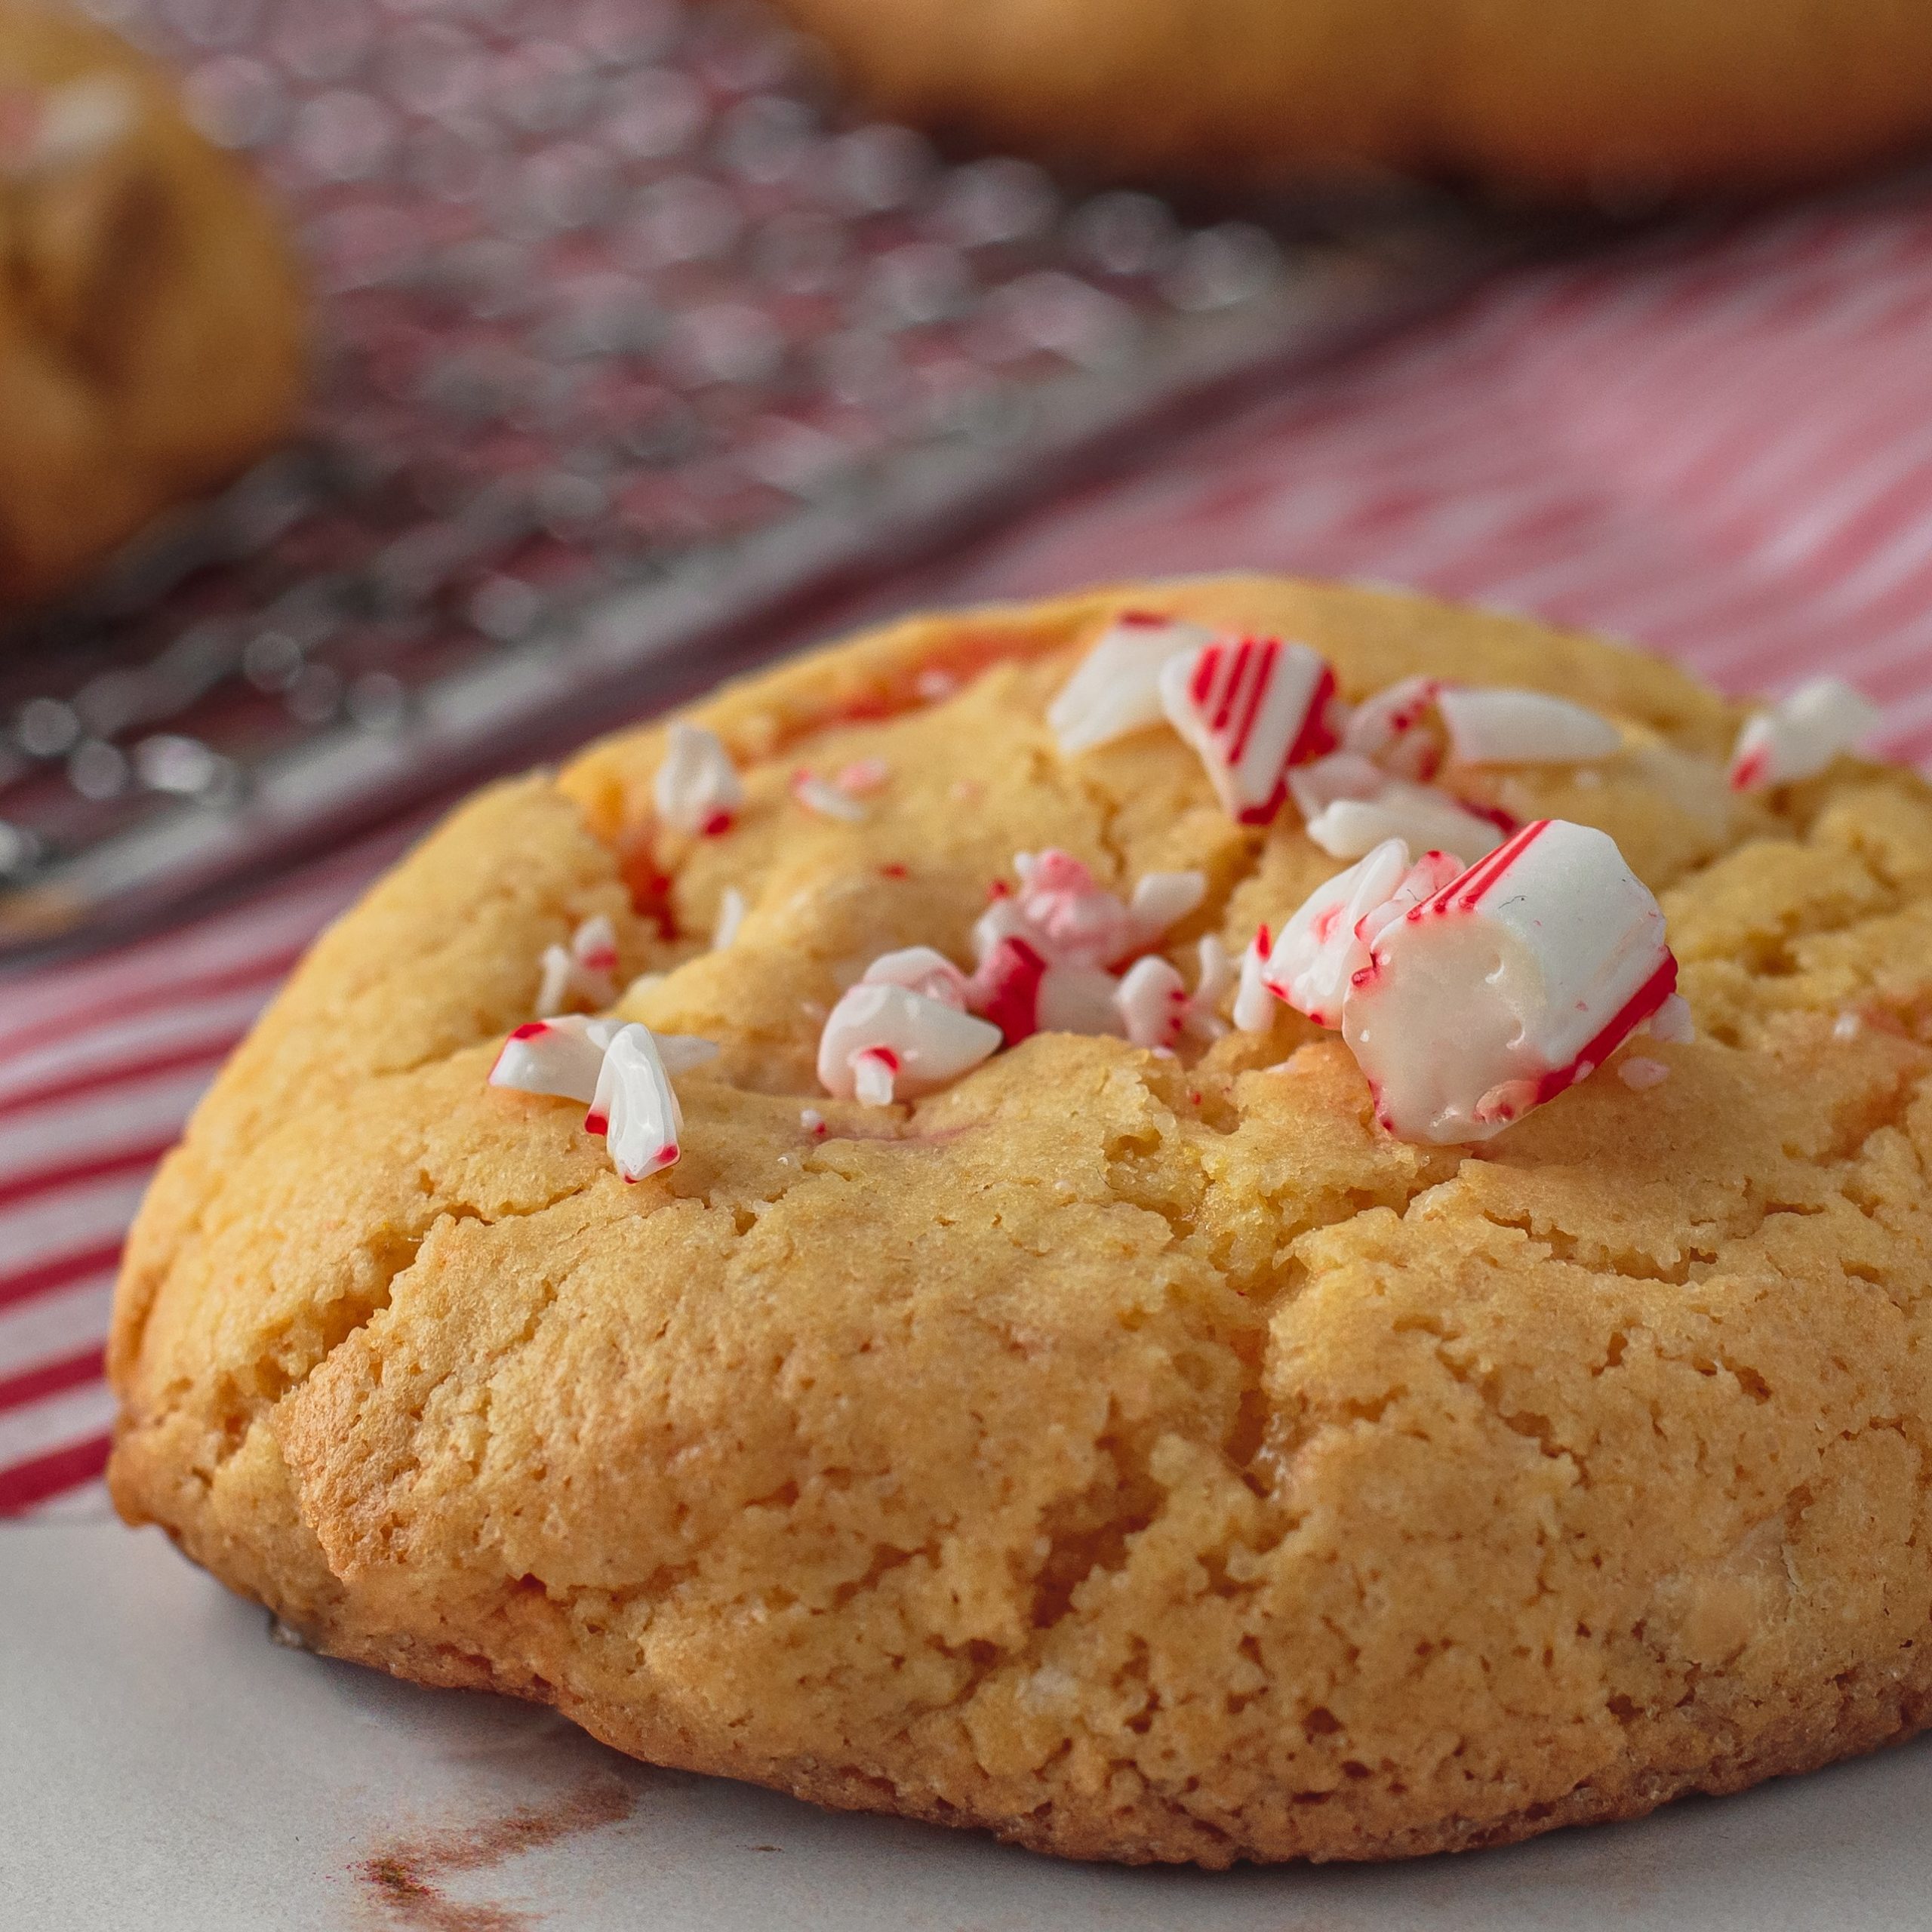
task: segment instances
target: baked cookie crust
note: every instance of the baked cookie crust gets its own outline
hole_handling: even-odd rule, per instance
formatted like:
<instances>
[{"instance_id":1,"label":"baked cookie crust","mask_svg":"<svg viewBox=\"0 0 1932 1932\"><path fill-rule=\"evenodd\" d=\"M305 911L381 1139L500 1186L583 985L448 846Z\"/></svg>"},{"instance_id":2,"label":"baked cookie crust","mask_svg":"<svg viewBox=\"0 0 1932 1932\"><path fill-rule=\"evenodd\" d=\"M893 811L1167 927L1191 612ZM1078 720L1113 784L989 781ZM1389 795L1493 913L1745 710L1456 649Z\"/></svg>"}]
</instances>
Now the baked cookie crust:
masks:
<instances>
[{"instance_id":1,"label":"baked cookie crust","mask_svg":"<svg viewBox=\"0 0 1932 1932\"><path fill-rule=\"evenodd\" d=\"M1932 1709L1926 1455L1932 1052L1932 794L1912 775L1845 760L1807 783L1744 798L1723 782L1738 712L1667 664L1579 636L1414 598L1261 578L1158 584L908 621L725 690L688 714L732 749L748 796L727 836L684 838L651 823L664 727L627 734L466 806L321 940L218 1081L152 1187L127 1251L109 1364L124 1407L109 1477L118 1506L334 1653L417 1679L537 1698L650 1761L754 1780L823 1803L978 1826L1051 1853L1135 1861L1366 1858L1485 1845L1804 1768L1908 1734ZM1171 943L1219 931L1233 948L1337 869L1287 811L1265 830L1234 823L1169 732L1063 758L1041 716L1088 644L1124 605L1306 640L1357 700L1418 671L1559 693L1618 721L1625 749L1596 764L1490 774L1494 804L1602 826L1664 904L1699 1037L1652 1052L1671 1077L1643 1093L1604 1072L1475 1149L1407 1145L1380 1131L1348 1051L1292 1013L1175 1060L1109 1038L1037 1034L931 1098L885 1109L827 1099L812 1076L824 1009L879 952L921 943L954 952L1016 851L1063 846L1118 888L1155 868L1200 868L1210 894ZM682 1077L683 1159L627 1186L572 1106L485 1086L500 1038L531 1014L539 952L598 913L617 931L629 1017L720 1043L715 1063ZM890 773L859 824L801 811L791 777L876 758ZM727 887L749 906L734 943L706 946Z\"/></svg>"}]
</instances>

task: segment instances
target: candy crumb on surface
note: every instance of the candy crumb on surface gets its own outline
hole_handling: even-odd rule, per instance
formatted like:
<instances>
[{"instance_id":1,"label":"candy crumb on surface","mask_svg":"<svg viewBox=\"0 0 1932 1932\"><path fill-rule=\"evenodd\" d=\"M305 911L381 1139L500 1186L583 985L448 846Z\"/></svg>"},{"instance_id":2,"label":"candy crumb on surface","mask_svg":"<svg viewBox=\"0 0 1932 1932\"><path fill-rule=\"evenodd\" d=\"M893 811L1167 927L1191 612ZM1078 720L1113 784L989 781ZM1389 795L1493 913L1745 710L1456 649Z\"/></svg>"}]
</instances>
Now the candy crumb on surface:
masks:
<instances>
[{"instance_id":1,"label":"candy crumb on surface","mask_svg":"<svg viewBox=\"0 0 1932 1932\"><path fill-rule=\"evenodd\" d=\"M1656 1086L1669 1078L1671 1069L1665 1063L1644 1057L1632 1057L1620 1063L1617 1076L1626 1087L1641 1092Z\"/></svg>"},{"instance_id":2,"label":"candy crumb on surface","mask_svg":"<svg viewBox=\"0 0 1932 1932\"><path fill-rule=\"evenodd\" d=\"M1833 1038L1841 1041L1849 1041L1858 1037L1865 1029L1862 1017L1855 1011L1848 1010L1839 1013L1834 1020L1832 1029Z\"/></svg>"}]
</instances>

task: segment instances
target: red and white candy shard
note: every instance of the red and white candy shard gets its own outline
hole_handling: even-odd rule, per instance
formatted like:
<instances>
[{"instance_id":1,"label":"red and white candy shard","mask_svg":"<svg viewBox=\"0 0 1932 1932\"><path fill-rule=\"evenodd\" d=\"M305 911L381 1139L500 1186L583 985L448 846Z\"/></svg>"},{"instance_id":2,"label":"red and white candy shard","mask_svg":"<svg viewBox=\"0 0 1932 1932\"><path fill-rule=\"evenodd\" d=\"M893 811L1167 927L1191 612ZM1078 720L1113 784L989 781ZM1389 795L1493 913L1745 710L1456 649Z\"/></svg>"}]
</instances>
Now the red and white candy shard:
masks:
<instances>
[{"instance_id":1,"label":"red and white candy shard","mask_svg":"<svg viewBox=\"0 0 1932 1932\"><path fill-rule=\"evenodd\" d=\"M1444 740L1435 711L1437 700L1444 688L1441 680L1418 675L1400 680L1354 709L1340 735L1342 751L1369 761L1388 773L1423 783L1432 777L1444 759Z\"/></svg>"},{"instance_id":2,"label":"red and white candy shard","mask_svg":"<svg viewBox=\"0 0 1932 1932\"><path fill-rule=\"evenodd\" d=\"M1402 1139L1446 1145L1482 1140L1591 1073L1674 992L1678 967L1666 941L1663 914L1604 832L1566 821L1540 820L1524 827L1498 849L1382 927L1370 943L1368 964L1353 974L1341 1011L1343 1035L1368 1078L1383 1124Z\"/></svg>"},{"instance_id":3,"label":"red and white candy shard","mask_svg":"<svg viewBox=\"0 0 1932 1932\"><path fill-rule=\"evenodd\" d=\"M931 946L916 946L881 955L867 968L860 983L897 985L964 1012L969 1007L969 983L966 975L946 955Z\"/></svg>"},{"instance_id":4,"label":"red and white candy shard","mask_svg":"<svg viewBox=\"0 0 1932 1932\"><path fill-rule=\"evenodd\" d=\"M512 1091L568 1098L589 1105L594 1098L605 1052L626 1023L612 1017L593 1018L575 1014L528 1023L509 1035L488 1078L488 1084ZM654 1037L662 1063L672 1074L690 1070L717 1057L716 1044L695 1036L661 1034Z\"/></svg>"},{"instance_id":5,"label":"red and white candy shard","mask_svg":"<svg viewBox=\"0 0 1932 1932\"><path fill-rule=\"evenodd\" d=\"M708 729L680 723L670 727L666 758L654 780L654 802L659 820L675 829L694 835L715 834L726 829L745 800L743 786L721 740Z\"/></svg>"},{"instance_id":6,"label":"red and white candy shard","mask_svg":"<svg viewBox=\"0 0 1932 1932\"><path fill-rule=\"evenodd\" d=\"M1284 924L1266 961L1260 980L1269 992L1322 1026L1342 1026L1347 999L1370 963L1373 944L1385 928L1423 903L1463 870L1460 859L1433 850L1413 863L1404 841L1395 837L1379 844L1353 866L1316 889ZM1265 1031L1267 1023L1248 1026L1246 1030Z\"/></svg>"},{"instance_id":7,"label":"red and white candy shard","mask_svg":"<svg viewBox=\"0 0 1932 1932\"><path fill-rule=\"evenodd\" d=\"M1147 874L1137 882L1129 904L1099 885L1084 863L1063 851L1051 848L1037 854L1017 854L1014 866L1021 882L1020 891L996 897L974 928L975 956L983 964L1005 938L1022 938L1050 964L1100 969L1115 966L1144 950L1201 903L1206 893L1206 875L1197 870Z\"/></svg>"},{"instance_id":8,"label":"red and white candy shard","mask_svg":"<svg viewBox=\"0 0 1932 1932\"><path fill-rule=\"evenodd\" d=\"M1169 961L1157 955L1150 955L1137 961L1117 984L1115 997L1127 1038L1133 1045L1144 1048L1174 1048L1180 1039L1187 1020L1190 1001L1188 989L1180 974Z\"/></svg>"},{"instance_id":9,"label":"red and white candy shard","mask_svg":"<svg viewBox=\"0 0 1932 1932\"><path fill-rule=\"evenodd\" d=\"M1159 724L1164 718L1160 682L1161 671L1170 659L1197 651L1213 640L1213 632L1199 626L1150 613L1124 612L1101 636L1047 710L1047 721L1063 755L1072 756Z\"/></svg>"},{"instance_id":10,"label":"red and white candy shard","mask_svg":"<svg viewBox=\"0 0 1932 1932\"><path fill-rule=\"evenodd\" d=\"M1515 688L1473 688L1448 685L1441 687L1434 700L1446 731L1451 755L1460 763L1476 764L1579 762L1607 757L1620 749L1623 736L1610 721L1586 707L1540 692Z\"/></svg>"},{"instance_id":11,"label":"red and white candy shard","mask_svg":"<svg viewBox=\"0 0 1932 1932\"><path fill-rule=\"evenodd\" d=\"M724 949L734 943L749 909L743 892L734 887L728 887L722 891L710 945L712 951Z\"/></svg>"},{"instance_id":12,"label":"red and white candy shard","mask_svg":"<svg viewBox=\"0 0 1932 1932\"><path fill-rule=\"evenodd\" d=\"M1674 992L1660 1004L1646 1023L1645 1029L1651 1038L1670 1044L1690 1044L1696 1040L1696 1029L1690 1006L1681 995Z\"/></svg>"},{"instance_id":13,"label":"red and white candy shard","mask_svg":"<svg viewBox=\"0 0 1932 1932\"><path fill-rule=\"evenodd\" d=\"M1732 789L1748 792L1811 777L1823 771L1841 754L1854 750L1878 723L1881 713L1871 701L1842 680L1827 677L1807 682L1770 710L1754 715L1741 729L1728 774Z\"/></svg>"},{"instance_id":14,"label":"red and white candy shard","mask_svg":"<svg viewBox=\"0 0 1932 1932\"><path fill-rule=\"evenodd\" d=\"M1481 857L1500 844L1508 834L1496 822L1469 812L1441 791L1400 779L1387 779L1372 795L1364 798L1336 798L1308 820L1305 829L1312 841L1333 857L1346 860L1361 857L1390 838L1401 838L1413 850L1434 848Z\"/></svg>"},{"instance_id":15,"label":"red and white candy shard","mask_svg":"<svg viewBox=\"0 0 1932 1932\"><path fill-rule=\"evenodd\" d=\"M1213 641L1188 656L1172 660L1161 671L1160 687L1164 709L1179 734L1198 753L1225 808L1242 823L1262 824L1272 820L1287 795L1286 774L1291 766L1315 758L1333 748L1335 681L1332 667L1309 647L1269 638Z\"/></svg>"},{"instance_id":16,"label":"red and white candy shard","mask_svg":"<svg viewBox=\"0 0 1932 1932\"><path fill-rule=\"evenodd\" d=\"M867 808L848 792L805 768L794 773L789 786L794 798L801 808L817 817L852 823L863 823L869 816Z\"/></svg>"},{"instance_id":17,"label":"red and white candy shard","mask_svg":"<svg viewBox=\"0 0 1932 1932\"><path fill-rule=\"evenodd\" d=\"M602 1132L618 1174L627 1182L634 1182L672 1165L679 1157L683 1115L657 1041L648 1026L634 1022L620 1027L605 1049L586 1123L586 1131Z\"/></svg>"},{"instance_id":18,"label":"red and white candy shard","mask_svg":"<svg viewBox=\"0 0 1932 1932\"><path fill-rule=\"evenodd\" d=\"M535 1009L540 1017L554 1017L576 1001L598 1008L609 1004L615 997L614 975L619 958L614 928L608 915L597 915L579 924L568 947L554 944L546 948L540 959L541 976Z\"/></svg>"},{"instance_id":19,"label":"red and white candy shard","mask_svg":"<svg viewBox=\"0 0 1932 1932\"><path fill-rule=\"evenodd\" d=\"M1267 926L1260 926L1241 955L1232 1015L1235 1028L1246 1033L1266 1033L1272 1030L1276 997L1267 984L1267 967L1272 943Z\"/></svg>"},{"instance_id":20,"label":"red and white candy shard","mask_svg":"<svg viewBox=\"0 0 1932 1932\"><path fill-rule=\"evenodd\" d=\"M820 1044L817 1069L821 1083L834 1096L878 1106L940 1091L989 1057L1003 1042L998 1026L900 984L863 981L843 994L826 1020Z\"/></svg>"}]
</instances>

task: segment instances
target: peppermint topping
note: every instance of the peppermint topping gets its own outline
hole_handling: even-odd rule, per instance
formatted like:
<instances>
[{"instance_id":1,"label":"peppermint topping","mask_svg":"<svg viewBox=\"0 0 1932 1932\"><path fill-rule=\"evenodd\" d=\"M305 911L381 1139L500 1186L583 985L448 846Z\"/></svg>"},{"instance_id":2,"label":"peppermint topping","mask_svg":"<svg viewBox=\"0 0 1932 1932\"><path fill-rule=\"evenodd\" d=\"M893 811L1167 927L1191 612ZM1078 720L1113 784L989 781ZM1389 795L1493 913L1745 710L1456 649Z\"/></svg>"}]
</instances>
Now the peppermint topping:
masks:
<instances>
[{"instance_id":1,"label":"peppermint topping","mask_svg":"<svg viewBox=\"0 0 1932 1932\"><path fill-rule=\"evenodd\" d=\"M1118 966L1145 950L1200 904L1206 894L1206 876L1198 870L1146 874L1137 882L1130 904L1100 886L1084 863L1061 850L1051 848L1038 854L1017 854L1014 866L1021 882L1018 894L1000 893L974 930L976 957L983 962L1003 938L1022 937L1050 964L1100 969Z\"/></svg>"},{"instance_id":2,"label":"peppermint topping","mask_svg":"<svg viewBox=\"0 0 1932 1932\"><path fill-rule=\"evenodd\" d=\"M842 995L826 1020L817 1057L817 1075L828 1092L839 1098L857 1098L871 1106L938 1091L989 1057L1002 1044L1000 1028L964 1012L946 1000L930 997L897 983L862 981Z\"/></svg>"},{"instance_id":3,"label":"peppermint topping","mask_svg":"<svg viewBox=\"0 0 1932 1932\"><path fill-rule=\"evenodd\" d=\"M712 950L721 950L734 944L748 911L747 904L743 892L735 887L727 887L722 893L711 942Z\"/></svg>"},{"instance_id":4,"label":"peppermint topping","mask_svg":"<svg viewBox=\"0 0 1932 1932\"><path fill-rule=\"evenodd\" d=\"M1647 1091L1669 1078L1671 1069L1667 1064L1646 1057L1633 1056L1626 1057L1618 1064L1618 1077L1623 1084L1635 1091Z\"/></svg>"},{"instance_id":5,"label":"peppermint topping","mask_svg":"<svg viewBox=\"0 0 1932 1932\"><path fill-rule=\"evenodd\" d=\"M1826 677L1804 684L1772 709L1749 718L1739 734L1729 774L1730 785L1738 792L1758 791L1817 775L1842 753L1853 751L1878 723L1881 714L1871 701L1842 680Z\"/></svg>"},{"instance_id":6,"label":"peppermint topping","mask_svg":"<svg viewBox=\"0 0 1932 1932\"><path fill-rule=\"evenodd\" d=\"M568 946L552 944L540 955L540 978L535 1009L540 1018L555 1017L577 1001L597 1008L610 1004L616 995L614 976L619 959L614 928L608 916L600 915L586 919L576 928Z\"/></svg>"},{"instance_id":7,"label":"peppermint topping","mask_svg":"<svg viewBox=\"0 0 1932 1932\"><path fill-rule=\"evenodd\" d=\"M878 789L891 780L891 768L884 759L875 756L853 761L841 769L833 781L839 790L853 796Z\"/></svg>"},{"instance_id":8,"label":"peppermint topping","mask_svg":"<svg viewBox=\"0 0 1932 1932\"><path fill-rule=\"evenodd\" d=\"M1063 755L1072 756L1161 723L1164 715L1161 690L1161 672L1171 659L1195 652L1212 641L1213 632L1196 625L1147 613L1124 613L1101 636L1047 710L1047 721Z\"/></svg>"},{"instance_id":9,"label":"peppermint topping","mask_svg":"<svg viewBox=\"0 0 1932 1932\"><path fill-rule=\"evenodd\" d=\"M1212 641L1187 656L1171 660L1160 672L1163 708L1181 738L1197 752L1225 808L1242 823L1264 824L1272 820L1287 795L1286 775L1291 766L1318 757L1336 743L1329 716L1335 690L1334 672L1324 660L1303 645L1251 638Z\"/></svg>"},{"instance_id":10,"label":"peppermint topping","mask_svg":"<svg viewBox=\"0 0 1932 1932\"><path fill-rule=\"evenodd\" d=\"M512 1031L488 1076L488 1084L512 1091L570 1099L586 1105L586 1131L606 1134L617 1170L628 1181L671 1165L678 1158L681 1116L666 1075L690 1070L716 1057L715 1044L691 1035L656 1035L641 1023L567 1015L530 1023Z\"/></svg>"},{"instance_id":11,"label":"peppermint topping","mask_svg":"<svg viewBox=\"0 0 1932 1932\"><path fill-rule=\"evenodd\" d=\"M1506 832L1492 820L1475 815L1438 790L1400 779L1386 779L1372 795L1363 798L1337 798L1309 820L1305 829L1310 840L1331 856L1342 860L1360 857L1389 839L1401 839L1412 848L1448 850L1480 857L1502 844Z\"/></svg>"},{"instance_id":12,"label":"peppermint topping","mask_svg":"<svg viewBox=\"0 0 1932 1932\"><path fill-rule=\"evenodd\" d=\"M1403 678L1356 707L1345 724L1341 739L1341 749L1394 774L1421 783L1432 778L1443 761L1446 742L1434 708L1444 686L1441 680L1420 675Z\"/></svg>"},{"instance_id":13,"label":"peppermint topping","mask_svg":"<svg viewBox=\"0 0 1932 1932\"><path fill-rule=\"evenodd\" d=\"M679 722L670 727L666 758L654 780L654 801L658 819L673 829L694 835L715 835L728 829L744 800L743 786L721 740L709 730Z\"/></svg>"},{"instance_id":14,"label":"peppermint topping","mask_svg":"<svg viewBox=\"0 0 1932 1932\"><path fill-rule=\"evenodd\" d=\"M1119 983L1115 996L1128 1040L1142 1048L1173 1048L1180 1038L1188 1016L1189 995L1180 973L1168 961L1158 955L1149 955L1137 962Z\"/></svg>"},{"instance_id":15,"label":"peppermint topping","mask_svg":"<svg viewBox=\"0 0 1932 1932\"><path fill-rule=\"evenodd\" d=\"M866 808L845 792L803 768L793 774L790 785L792 796L801 808L817 817L853 823L863 823L869 815Z\"/></svg>"},{"instance_id":16,"label":"peppermint topping","mask_svg":"<svg viewBox=\"0 0 1932 1932\"><path fill-rule=\"evenodd\" d=\"M1646 1023L1644 1029L1651 1037L1663 1042L1682 1044L1692 1043L1697 1037L1695 1026L1689 1004L1681 995L1674 992L1660 1004Z\"/></svg>"},{"instance_id":17,"label":"peppermint topping","mask_svg":"<svg viewBox=\"0 0 1932 1932\"><path fill-rule=\"evenodd\" d=\"M1608 756L1620 749L1623 738L1615 726L1598 713L1560 698L1527 690L1470 688L1445 685L1435 700L1447 733L1451 753L1459 762L1476 764L1577 762Z\"/></svg>"},{"instance_id":18,"label":"peppermint topping","mask_svg":"<svg viewBox=\"0 0 1932 1932\"><path fill-rule=\"evenodd\" d=\"M1371 946L1386 927L1420 904L1463 871L1461 860L1433 851L1412 864L1407 845L1397 837L1379 844L1354 866L1318 888L1287 921L1266 961L1261 983L1275 996L1325 1028L1340 1027L1349 992L1370 964Z\"/></svg>"},{"instance_id":19,"label":"peppermint topping","mask_svg":"<svg viewBox=\"0 0 1932 1932\"><path fill-rule=\"evenodd\" d=\"M969 983L961 971L937 949L921 946L897 950L875 959L862 977L862 983L897 985L964 1012L969 1008Z\"/></svg>"},{"instance_id":20,"label":"peppermint topping","mask_svg":"<svg viewBox=\"0 0 1932 1932\"><path fill-rule=\"evenodd\" d=\"M1238 986L1232 1011L1234 1026L1243 1032L1266 1034L1272 1029L1275 998L1267 983L1267 964L1272 943L1269 928L1263 924L1243 952L1240 962Z\"/></svg>"},{"instance_id":21,"label":"peppermint topping","mask_svg":"<svg viewBox=\"0 0 1932 1932\"><path fill-rule=\"evenodd\" d=\"M1343 1001L1342 1032L1368 1078L1382 1123L1400 1138L1447 1144L1482 1140L1592 1072L1674 992L1678 966L1666 943L1663 912L1603 832L1563 821L1540 820L1525 827L1499 849L1383 925L1370 942L1368 964L1352 974Z\"/></svg>"},{"instance_id":22,"label":"peppermint topping","mask_svg":"<svg viewBox=\"0 0 1932 1932\"><path fill-rule=\"evenodd\" d=\"M672 1165L679 1158L682 1114L654 1037L646 1026L634 1023L620 1026L606 1048L586 1122L586 1131L603 1131L614 1163L623 1180L632 1183Z\"/></svg>"}]
</instances>

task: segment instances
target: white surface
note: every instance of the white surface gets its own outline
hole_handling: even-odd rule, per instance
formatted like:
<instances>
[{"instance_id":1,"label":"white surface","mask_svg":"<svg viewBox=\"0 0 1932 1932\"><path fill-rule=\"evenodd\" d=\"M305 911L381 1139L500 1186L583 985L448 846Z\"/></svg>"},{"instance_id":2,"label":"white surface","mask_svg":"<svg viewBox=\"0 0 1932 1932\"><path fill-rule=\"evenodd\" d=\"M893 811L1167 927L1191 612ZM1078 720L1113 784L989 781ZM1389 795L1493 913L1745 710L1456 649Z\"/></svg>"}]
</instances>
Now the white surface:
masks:
<instances>
[{"instance_id":1,"label":"white surface","mask_svg":"<svg viewBox=\"0 0 1932 1932\"><path fill-rule=\"evenodd\" d=\"M1719 1803L1691 1801L1638 1825L1561 1833L1513 1850L1389 1867L1132 1872L1060 1865L966 1834L820 1811L749 1788L635 1765L595 1745L548 1712L482 1696L426 1691L271 1644L264 1618L180 1561L156 1534L100 1526L0 1531L0 1924L44 1932L270 1932L641 1928L659 1932L1520 1932L1574 1927L1664 1932L1903 1932L1931 1922L1932 1746L1922 1744ZM386 1897L361 1868L398 1844L451 1844L509 1815L619 1779L635 1798L629 1816L499 1860L429 1875L441 1897Z\"/></svg>"}]
</instances>

